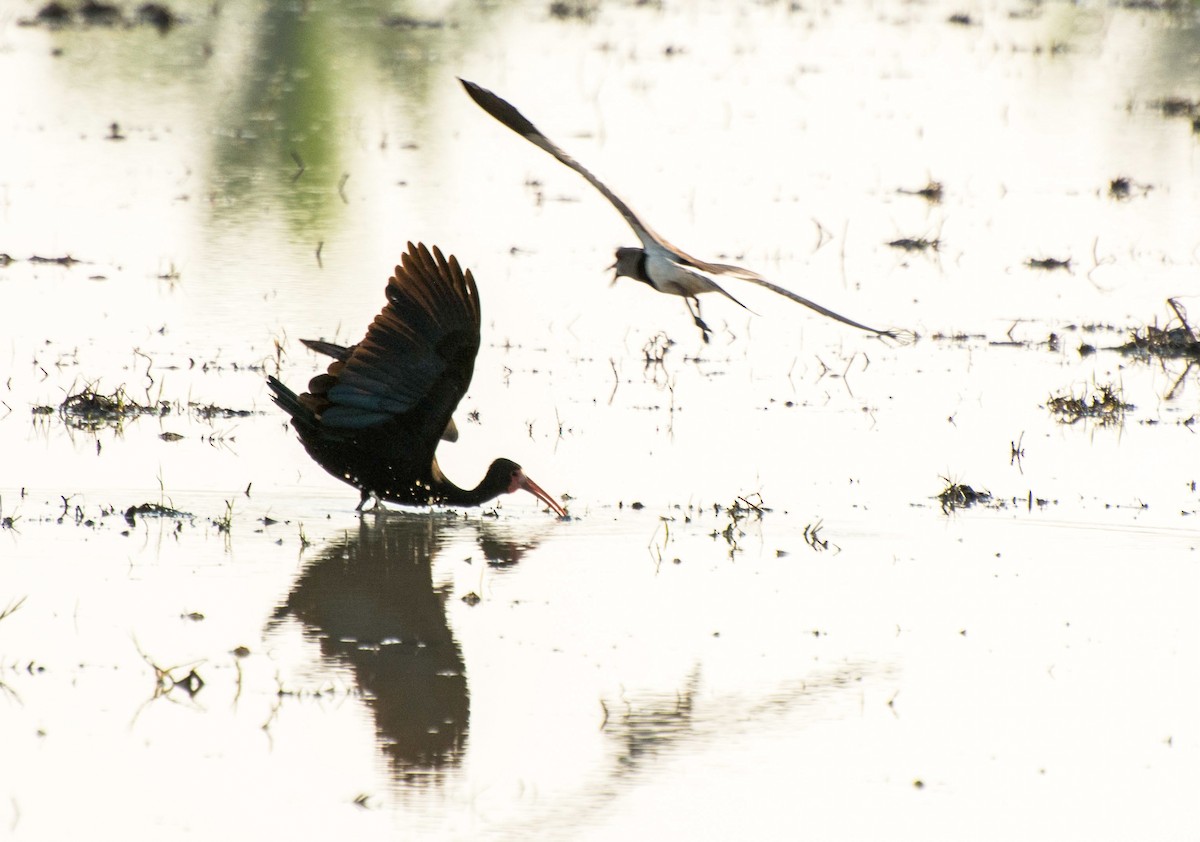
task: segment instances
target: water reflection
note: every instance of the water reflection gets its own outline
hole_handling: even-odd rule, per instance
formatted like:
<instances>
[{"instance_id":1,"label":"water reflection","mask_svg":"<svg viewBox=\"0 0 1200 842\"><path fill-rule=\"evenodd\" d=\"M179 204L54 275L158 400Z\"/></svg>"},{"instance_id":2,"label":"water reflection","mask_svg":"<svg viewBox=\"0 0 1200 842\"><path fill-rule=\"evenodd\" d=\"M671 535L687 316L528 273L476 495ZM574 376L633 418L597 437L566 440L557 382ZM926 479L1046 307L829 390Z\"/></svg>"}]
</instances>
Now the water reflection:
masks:
<instances>
[{"instance_id":1,"label":"water reflection","mask_svg":"<svg viewBox=\"0 0 1200 842\"><path fill-rule=\"evenodd\" d=\"M347 115L353 115L362 100L388 101L398 93L417 107L400 109L409 132L428 120L430 91L448 75L443 67L445 42L471 38L474 27L446 27L443 18L420 18L395 13L392 3L368 2L354 5L268 2L250 28L254 32L245 65L238 72L235 91L220 116L220 130L214 133L212 191L223 200L213 205L215 212L241 218L259 207L246 207L244 201L280 200L290 227L299 232L325 234L327 226L337 226L350 200L346 187L351 174L349 142L387 154L388 136L386 130L378 137L364 138L362 120L353 118L348 132ZM382 78L383 91L376 92L377 76Z\"/></svg>"},{"instance_id":2,"label":"water reflection","mask_svg":"<svg viewBox=\"0 0 1200 842\"><path fill-rule=\"evenodd\" d=\"M618 778L636 770L648 759L682 741L695 736L697 726L695 714L695 700L700 684L700 671L697 666L685 679L681 688L672 695L658 696L623 701L624 710L605 721L604 730L618 745L615 757L614 776Z\"/></svg>"},{"instance_id":3,"label":"water reflection","mask_svg":"<svg viewBox=\"0 0 1200 842\"><path fill-rule=\"evenodd\" d=\"M443 519L390 514L362 519L358 531L325 548L297 580L285 603L276 612L276 620L292 614L319 641L323 658L350 666L374 716L381 746L393 762L397 776L422 775L461 762L468 728L469 712L467 681L461 651L446 620L445 605L450 588L433 584L431 563L456 524Z\"/></svg>"},{"instance_id":4,"label":"water reflection","mask_svg":"<svg viewBox=\"0 0 1200 842\"><path fill-rule=\"evenodd\" d=\"M702 753L711 742L728 739L731 734L742 730L775 731L783 720L795 727L795 718L815 719L852 706L865 678L889 674L888 666L863 662L849 662L837 667L814 670L803 677L787 680L763 695L717 693L704 696L700 666L694 667L674 693L634 694L605 702L606 719L602 730L614 743L612 778L620 779L635 775L655 759L676 751Z\"/></svg>"},{"instance_id":5,"label":"water reflection","mask_svg":"<svg viewBox=\"0 0 1200 842\"><path fill-rule=\"evenodd\" d=\"M266 189L288 202L288 219L299 228L308 231L328 221L342 203L332 200L339 164L339 131L333 120L340 112L337 87L331 74L330 59L334 53L328 11L272 2L266 6L257 27L249 65L243 72L232 112L226 118L227 131L216 134L214 189L231 200L260 194L262 174L270 173L273 181Z\"/></svg>"},{"instance_id":6,"label":"water reflection","mask_svg":"<svg viewBox=\"0 0 1200 842\"><path fill-rule=\"evenodd\" d=\"M469 694L462 652L446 619L446 603L453 593L451 584L434 584L433 562L449 543L472 533L489 565L506 566L517 563L533 544L510 540L486 524L466 523L456 518L388 511L362 517L357 531L325 547L300 575L285 603L276 610L273 623L292 615L319 644L323 658L334 664L350 666L374 718L380 746L391 760L396 777L417 782L437 782L441 770L462 763L469 725Z\"/></svg>"}]
</instances>

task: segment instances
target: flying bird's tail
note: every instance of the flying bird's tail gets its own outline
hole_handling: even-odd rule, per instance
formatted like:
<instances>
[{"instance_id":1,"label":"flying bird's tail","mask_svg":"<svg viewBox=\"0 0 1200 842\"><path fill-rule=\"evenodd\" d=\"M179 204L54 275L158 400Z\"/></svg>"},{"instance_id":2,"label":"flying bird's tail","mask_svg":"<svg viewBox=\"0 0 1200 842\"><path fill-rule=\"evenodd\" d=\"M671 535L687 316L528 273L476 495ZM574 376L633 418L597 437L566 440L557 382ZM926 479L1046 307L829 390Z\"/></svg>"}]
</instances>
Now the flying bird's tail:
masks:
<instances>
[{"instance_id":1,"label":"flying bird's tail","mask_svg":"<svg viewBox=\"0 0 1200 842\"><path fill-rule=\"evenodd\" d=\"M713 290L720 293L725 297L752 314L757 316L759 314L730 293L723 287L710 279L705 279L710 281Z\"/></svg>"}]
</instances>

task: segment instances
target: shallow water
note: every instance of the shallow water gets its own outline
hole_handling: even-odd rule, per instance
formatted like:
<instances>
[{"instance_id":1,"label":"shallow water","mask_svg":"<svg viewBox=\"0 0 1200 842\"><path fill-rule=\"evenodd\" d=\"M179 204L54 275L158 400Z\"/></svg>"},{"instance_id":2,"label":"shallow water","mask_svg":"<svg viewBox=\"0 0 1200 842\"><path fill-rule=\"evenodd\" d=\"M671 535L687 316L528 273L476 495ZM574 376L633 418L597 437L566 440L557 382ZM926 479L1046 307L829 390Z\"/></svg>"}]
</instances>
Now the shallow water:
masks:
<instances>
[{"instance_id":1,"label":"shallow water","mask_svg":"<svg viewBox=\"0 0 1200 842\"><path fill-rule=\"evenodd\" d=\"M1194 12L1072 4L565 4L307 4L181 4L177 27L22 26L39 8L22 0L0 9L0 78L11 80L0 129L0 360L0 612L0 743L0 828L16 840L90 832L126 838L341 834L364 838L1190 839L1200 825L1200 630L1195 430L1200 384L1185 360L1138 360L1112 350L1145 324L1164 326L1197 300L1200 136L1163 101L1200 102L1200 29ZM476 272L484 308L483 349L458 417L461 440L438 454L449 476L472 485L494 455L514 457L549 492L569 495L570 520L559 522L526 496L477 512L354 513L358 495L313 465L266 396L266 373L300 386L321 364L297 338L357 339L380 306L385 278L409 239L438 244ZM917 331L915 344L883 344L754 289L730 288L754 312L706 299L715 341L704 347L681 302L603 271L632 234L585 182L490 119L461 92L456 75L496 89L689 252L741 262L857 320ZM87 430L53 410L86 385L169 410ZM1064 423L1046 408L1053 396L1091 396L1107 384L1132 406L1113 423ZM935 496L951 481L992 492L992 503L946 514ZM886 244L899 238L938 240L939 248L906 252ZM176 509L166 517L121 514L146 502ZM941 202L905 194L939 180ZM1072 261L1068 270L1029 268L1044 258Z\"/></svg>"}]
</instances>

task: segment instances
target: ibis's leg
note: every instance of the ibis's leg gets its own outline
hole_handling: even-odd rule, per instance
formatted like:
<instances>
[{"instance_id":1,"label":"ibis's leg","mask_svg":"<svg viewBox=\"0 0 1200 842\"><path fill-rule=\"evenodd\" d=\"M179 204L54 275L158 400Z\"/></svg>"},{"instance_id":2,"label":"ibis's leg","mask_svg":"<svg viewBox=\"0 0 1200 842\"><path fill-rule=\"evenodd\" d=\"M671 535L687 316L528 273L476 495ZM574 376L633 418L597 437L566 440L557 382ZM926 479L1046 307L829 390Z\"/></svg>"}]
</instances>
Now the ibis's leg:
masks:
<instances>
[{"instance_id":1,"label":"ibis's leg","mask_svg":"<svg viewBox=\"0 0 1200 842\"><path fill-rule=\"evenodd\" d=\"M700 303L698 298L694 296L685 296L685 301L692 316L695 324L702 332L702 338L705 343L709 343L710 339L709 335L711 331L701 317L700 312ZM693 310L693 301L695 306Z\"/></svg>"}]
</instances>

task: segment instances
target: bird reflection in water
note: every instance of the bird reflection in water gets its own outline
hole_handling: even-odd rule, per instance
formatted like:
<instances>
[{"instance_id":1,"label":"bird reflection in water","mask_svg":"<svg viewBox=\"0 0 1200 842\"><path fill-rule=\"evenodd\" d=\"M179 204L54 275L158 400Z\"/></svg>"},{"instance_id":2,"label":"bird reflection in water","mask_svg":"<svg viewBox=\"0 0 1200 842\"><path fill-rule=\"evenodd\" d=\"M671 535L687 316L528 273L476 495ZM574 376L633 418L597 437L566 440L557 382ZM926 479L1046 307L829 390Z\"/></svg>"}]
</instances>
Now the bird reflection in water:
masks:
<instances>
[{"instance_id":1,"label":"bird reflection in water","mask_svg":"<svg viewBox=\"0 0 1200 842\"><path fill-rule=\"evenodd\" d=\"M398 779L436 783L442 770L460 763L466 746L469 718L469 696L462 652L446 619L446 602L452 595L452 586L434 584L431 564L446 545L472 531L489 563L513 563L535 545L526 538L515 544L494 533L487 524L468 523L453 517L417 516L389 511L363 520L356 531L324 548L300 575L285 603L275 611L273 624L294 616L319 643L323 659L337 665L349 666L373 716L381 747L391 760Z\"/></svg>"}]
</instances>

